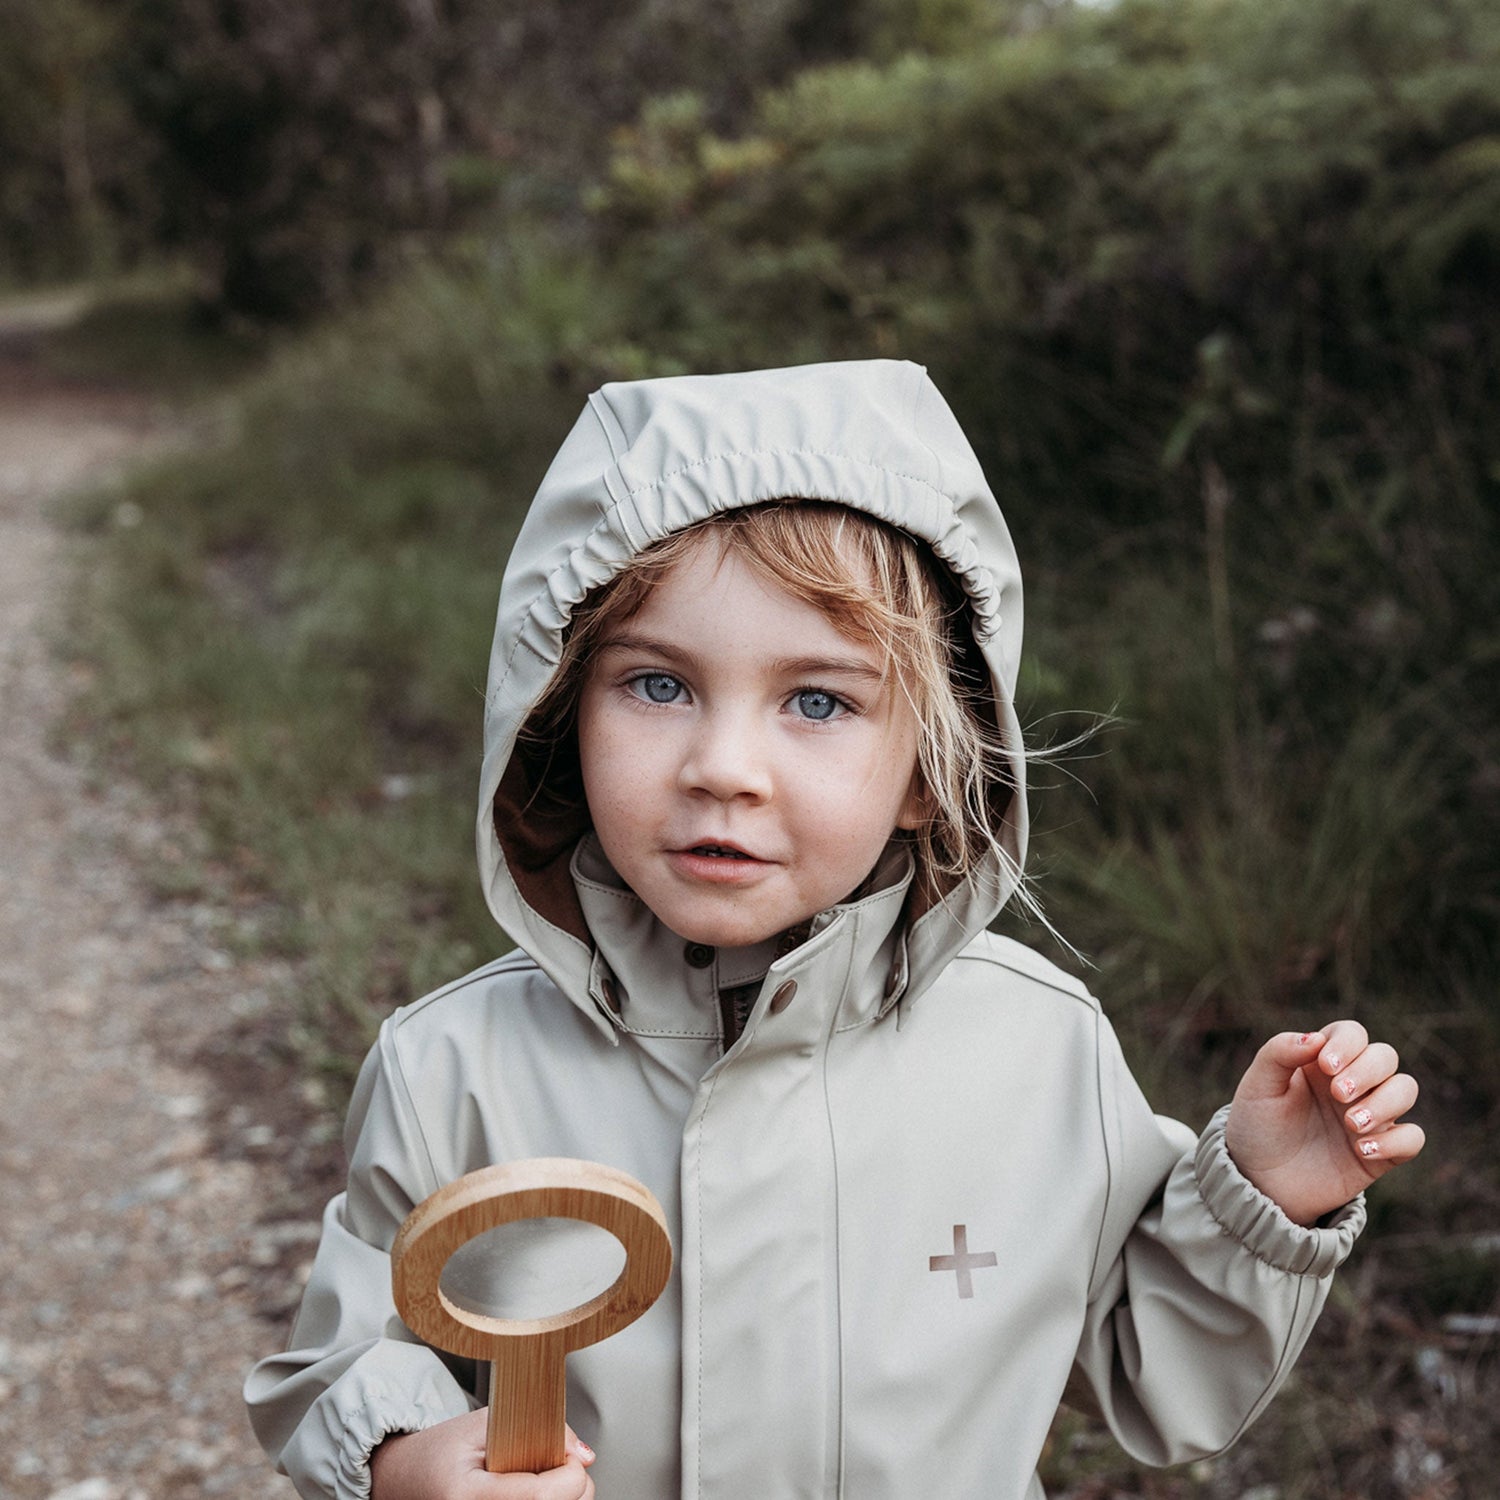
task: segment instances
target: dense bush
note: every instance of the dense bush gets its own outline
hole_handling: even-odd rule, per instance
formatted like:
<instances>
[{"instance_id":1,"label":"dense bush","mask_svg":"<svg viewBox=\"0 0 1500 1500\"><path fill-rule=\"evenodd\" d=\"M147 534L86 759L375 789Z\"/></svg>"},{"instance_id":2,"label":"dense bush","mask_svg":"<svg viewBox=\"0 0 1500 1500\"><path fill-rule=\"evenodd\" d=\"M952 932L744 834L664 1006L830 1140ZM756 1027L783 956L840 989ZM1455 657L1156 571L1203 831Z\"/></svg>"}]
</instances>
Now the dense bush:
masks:
<instances>
[{"instance_id":1,"label":"dense bush","mask_svg":"<svg viewBox=\"0 0 1500 1500\"><path fill-rule=\"evenodd\" d=\"M155 202L145 151L113 82L111 58L120 38L116 16L90 0L0 0L0 284L101 273L140 248Z\"/></svg>"},{"instance_id":2,"label":"dense bush","mask_svg":"<svg viewBox=\"0 0 1500 1500\"><path fill-rule=\"evenodd\" d=\"M1489 417L1500 391L1494 311L1500 264L1500 15L1479 4L1127 4L963 54L809 72L763 101L751 132L722 140L686 96L657 103L622 142L597 202L614 273L640 297L630 336L655 354L696 368L854 352L899 352L926 360L973 433L1036 576L1037 710L1110 706L1136 725L1090 777L1100 838L1070 834L1052 884L1067 926L1129 992L1235 1028L1384 993L1419 999L1431 983L1480 993L1495 957L1496 669L1492 615L1500 445ZM1152 933L1155 978L1139 976L1134 929Z\"/></svg>"},{"instance_id":3,"label":"dense bush","mask_svg":"<svg viewBox=\"0 0 1500 1500\"><path fill-rule=\"evenodd\" d=\"M478 208L504 224L520 202L566 203L579 165L599 157L611 126L631 117L650 93L701 79L720 124L737 118L758 87L806 61L858 47L950 38L969 11L1010 9L978 0L864 0L830 10L810 0L732 0L706 9L690 0L533 0L525 6L497 7L482 0L336 0L301 6L265 0L0 0L0 278L17 281L93 272L148 254L186 255L197 268L208 308L257 322L300 319L332 309Z\"/></svg>"},{"instance_id":4,"label":"dense bush","mask_svg":"<svg viewBox=\"0 0 1500 1500\"><path fill-rule=\"evenodd\" d=\"M721 137L693 96L664 96L624 133L591 208L595 249L514 224L469 267L421 277L378 310L286 363L247 408L245 438L221 460L198 461L151 499L182 506L206 556L256 557L282 581L265 628L332 588L349 555L475 559L474 600L493 589L503 539L574 404L602 378L895 352L927 361L978 444L1032 572L1029 711L1114 710L1126 723L1080 771L1094 804L1080 809L1068 787L1040 796L1042 894L1138 1022L1236 1038L1272 1018L1444 995L1467 1025L1496 1026L1487 977L1495 957L1496 657L1492 620L1500 361L1491 311L1500 249L1500 19L1478 2L1415 11L1387 0L1140 2L1003 37L967 52L825 67L763 97L750 131ZM420 611L385 612L367 603L313 613L371 673L386 712L441 745L465 743L464 693L444 692Z\"/></svg>"}]
</instances>

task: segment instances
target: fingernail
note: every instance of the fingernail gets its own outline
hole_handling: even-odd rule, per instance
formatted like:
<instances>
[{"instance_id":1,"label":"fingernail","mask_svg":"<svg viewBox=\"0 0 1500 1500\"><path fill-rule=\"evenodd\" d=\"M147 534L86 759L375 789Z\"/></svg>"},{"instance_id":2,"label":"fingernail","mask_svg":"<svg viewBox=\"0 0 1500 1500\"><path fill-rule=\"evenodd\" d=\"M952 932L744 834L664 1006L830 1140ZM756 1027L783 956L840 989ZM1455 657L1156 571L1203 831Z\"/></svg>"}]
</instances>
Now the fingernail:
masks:
<instances>
[{"instance_id":1,"label":"fingernail","mask_svg":"<svg viewBox=\"0 0 1500 1500\"><path fill-rule=\"evenodd\" d=\"M1373 1114L1367 1109L1360 1109L1353 1114L1352 1119L1353 1124L1360 1130L1368 1129L1373 1121Z\"/></svg>"},{"instance_id":2,"label":"fingernail","mask_svg":"<svg viewBox=\"0 0 1500 1500\"><path fill-rule=\"evenodd\" d=\"M1325 1054L1322 1060L1324 1064L1332 1073L1336 1073L1342 1066L1342 1060L1340 1056L1336 1054Z\"/></svg>"},{"instance_id":3,"label":"fingernail","mask_svg":"<svg viewBox=\"0 0 1500 1500\"><path fill-rule=\"evenodd\" d=\"M1366 1139L1358 1142L1358 1148L1362 1156L1369 1158L1378 1157L1380 1148L1378 1141L1374 1139Z\"/></svg>"},{"instance_id":4,"label":"fingernail","mask_svg":"<svg viewBox=\"0 0 1500 1500\"><path fill-rule=\"evenodd\" d=\"M1298 1040L1298 1045L1303 1047L1310 1045L1316 1040L1320 1039L1320 1034L1316 1033L1302 1033Z\"/></svg>"},{"instance_id":5,"label":"fingernail","mask_svg":"<svg viewBox=\"0 0 1500 1500\"><path fill-rule=\"evenodd\" d=\"M1346 1096L1352 1099L1358 1091L1358 1081L1352 1078L1346 1078L1340 1082L1339 1087Z\"/></svg>"},{"instance_id":6,"label":"fingernail","mask_svg":"<svg viewBox=\"0 0 1500 1500\"><path fill-rule=\"evenodd\" d=\"M581 1459L586 1463L590 1463L595 1459L596 1455L594 1451L590 1446L579 1439L577 1443L578 1448Z\"/></svg>"}]
</instances>

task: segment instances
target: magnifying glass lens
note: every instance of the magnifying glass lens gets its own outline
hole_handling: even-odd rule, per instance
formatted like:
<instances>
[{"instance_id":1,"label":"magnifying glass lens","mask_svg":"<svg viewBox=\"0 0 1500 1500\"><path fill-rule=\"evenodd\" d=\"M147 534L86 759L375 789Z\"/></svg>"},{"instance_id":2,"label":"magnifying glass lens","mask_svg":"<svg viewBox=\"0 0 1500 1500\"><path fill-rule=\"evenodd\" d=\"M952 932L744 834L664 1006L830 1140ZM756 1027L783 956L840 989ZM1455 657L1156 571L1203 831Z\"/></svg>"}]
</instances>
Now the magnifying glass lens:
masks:
<instances>
[{"instance_id":1,"label":"magnifying glass lens","mask_svg":"<svg viewBox=\"0 0 1500 1500\"><path fill-rule=\"evenodd\" d=\"M544 1318L582 1304L604 1292L616 1281L625 1265L625 1248L613 1234L598 1225L574 1219L546 1217L514 1221L491 1228L459 1247L448 1260L439 1279L442 1293L461 1311L481 1316L517 1320Z\"/></svg>"}]
</instances>

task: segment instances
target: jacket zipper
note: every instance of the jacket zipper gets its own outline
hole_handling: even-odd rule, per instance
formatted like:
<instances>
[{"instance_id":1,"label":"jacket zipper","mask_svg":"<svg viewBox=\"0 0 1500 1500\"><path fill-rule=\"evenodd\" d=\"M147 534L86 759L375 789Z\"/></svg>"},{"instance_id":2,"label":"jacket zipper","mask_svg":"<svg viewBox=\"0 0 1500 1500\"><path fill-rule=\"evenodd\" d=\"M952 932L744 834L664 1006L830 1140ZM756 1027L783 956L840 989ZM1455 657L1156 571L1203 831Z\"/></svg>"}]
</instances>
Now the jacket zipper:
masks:
<instances>
[{"instance_id":1,"label":"jacket zipper","mask_svg":"<svg viewBox=\"0 0 1500 1500\"><path fill-rule=\"evenodd\" d=\"M759 981L751 984L724 988L719 993L719 1000L724 1051L729 1050L743 1033L760 987Z\"/></svg>"}]
</instances>

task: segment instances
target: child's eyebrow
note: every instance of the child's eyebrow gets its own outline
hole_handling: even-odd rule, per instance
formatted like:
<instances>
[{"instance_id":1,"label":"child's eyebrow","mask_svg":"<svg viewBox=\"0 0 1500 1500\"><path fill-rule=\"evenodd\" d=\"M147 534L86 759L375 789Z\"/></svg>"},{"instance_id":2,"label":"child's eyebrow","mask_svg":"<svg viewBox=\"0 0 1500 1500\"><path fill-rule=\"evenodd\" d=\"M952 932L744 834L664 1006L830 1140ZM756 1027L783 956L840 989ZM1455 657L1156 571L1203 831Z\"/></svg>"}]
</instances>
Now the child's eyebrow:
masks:
<instances>
[{"instance_id":1,"label":"child's eyebrow","mask_svg":"<svg viewBox=\"0 0 1500 1500\"><path fill-rule=\"evenodd\" d=\"M693 663L698 659L692 651L657 639L633 635L615 635L607 638L599 643L596 649L599 655L616 652L623 652L650 657L655 657L677 663Z\"/></svg>"},{"instance_id":2,"label":"child's eyebrow","mask_svg":"<svg viewBox=\"0 0 1500 1500\"><path fill-rule=\"evenodd\" d=\"M878 667L863 659L840 657L810 656L806 657L780 658L772 665L779 675L815 678L828 675L852 676L876 682L883 680L884 675Z\"/></svg>"},{"instance_id":3,"label":"child's eyebrow","mask_svg":"<svg viewBox=\"0 0 1500 1500\"><path fill-rule=\"evenodd\" d=\"M884 674L879 667L864 659L856 657L809 655L777 658L769 664L772 672L778 676L812 678L827 676L855 677L872 682L883 682ZM597 649L599 654L623 652L654 658L675 665L692 667L701 666L701 657L691 649L653 638L626 634L611 637L600 643Z\"/></svg>"}]
</instances>

